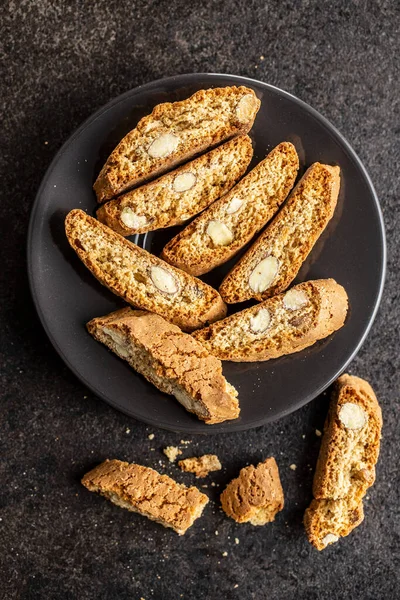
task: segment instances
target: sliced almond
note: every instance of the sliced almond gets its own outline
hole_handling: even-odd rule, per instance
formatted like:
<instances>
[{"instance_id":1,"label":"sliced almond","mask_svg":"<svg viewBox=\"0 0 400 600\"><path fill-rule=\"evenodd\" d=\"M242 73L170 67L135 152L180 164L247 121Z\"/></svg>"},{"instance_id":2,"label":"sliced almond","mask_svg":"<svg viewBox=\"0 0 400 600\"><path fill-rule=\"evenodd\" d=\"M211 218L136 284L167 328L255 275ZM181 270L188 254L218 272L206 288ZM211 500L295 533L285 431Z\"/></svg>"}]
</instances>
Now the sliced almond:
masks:
<instances>
[{"instance_id":1,"label":"sliced almond","mask_svg":"<svg viewBox=\"0 0 400 600\"><path fill-rule=\"evenodd\" d=\"M157 266L152 266L150 272L150 276L156 288L160 291L164 293L173 294L177 293L179 289L179 285L176 279L167 269Z\"/></svg>"},{"instance_id":2,"label":"sliced almond","mask_svg":"<svg viewBox=\"0 0 400 600\"><path fill-rule=\"evenodd\" d=\"M215 246L225 246L230 244L233 240L233 235L230 229L222 222L215 220L209 222L207 227L206 232L211 238Z\"/></svg>"},{"instance_id":3,"label":"sliced almond","mask_svg":"<svg viewBox=\"0 0 400 600\"><path fill-rule=\"evenodd\" d=\"M329 533L322 539L322 543L325 547L330 544L337 542L339 539L340 538L336 535L331 533Z\"/></svg>"},{"instance_id":4,"label":"sliced almond","mask_svg":"<svg viewBox=\"0 0 400 600\"><path fill-rule=\"evenodd\" d=\"M270 287L277 275L279 268L279 262L277 258L271 255L261 261L253 270L249 278L249 287L256 293L261 293Z\"/></svg>"},{"instance_id":5,"label":"sliced almond","mask_svg":"<svg viewBox=\"0 0 400 600\"><path fill-rule=\"evenodd\" d=\"M115 348L117 353L124 358L128 358L129 354L125 341L122 335L118 332L112 329L104 327L103 332L111 338L115 344Z\"/></svg>"},{"instance_id":6,"label":"sliced almond","mask_svg":"<svg viewBox=\"0 0 400 600\"><path fill-rule=\"evenodd\" d=\"M243 204L243 200L241 200L238 198L233 198L226 209L226 213L229 214L233 214L237 212Z\"/></svg>"},{"instance_id":7,"label":"sliced almond","mask_svg":"<svg viewBox=\"0 0 400 600\"><path fill-rule=\"evenodd\" d=\"M271 320L270 314L268 310L262 307L257 313L257 314L250 317L249 325L252 332L257 334L262 333L269 327Z\"/></svg>"},{"instance_id":8,"label":"sliced almond","mask_svg":"<svg viewBox=\"0 0 400 600\"><path fill-rule=\"evenodd\" d=\"M163 133L157 138L151 144L148 149L148 153L151 157L156 158L162 158L167 156L173 152L177 147L179 143L179 138L175 135L171 133Z\"/></svg>"},{"instance_id":9,"label":"sliced almond","mask_svg":"<svg viewBox=\"0 0 400 600\"><path fill-rule=\"evenodd\" d=\"M339 419L343 425L347 428L356 430L360 429L364 427L368 420L368 414L358 405L350 402L342 405L339 411Z\"/></svg>"},{"instance_id":10,"label":"sliced almond","mask_svg":"<svg viewBox=\"0 0 400 600\"><path fill-rule=\"evenodd\" d=\"M240 122L245 123L252 119L256 109L257 105L257 101L256 97L252 94L246 94L239 102L236 109L236 114Z\"/></svg>"},{"instance_id":11,"label":"sliced almond","mask_svg":"<svg viewBox=\"0 0 400 600\"><path fill-rule=\"evenodd\" d=\"M297 310L308 304L309 300L307 295L304 291L293 288L286 293L283 300L283 304L286 309L291 310Z\"/></svg>"},{"instance_id":12,"label":"sliced almond","mask_svg":"<svg viewBox=\"0 0 400 600\"><path fill-rule=\"evenodd\" d=\"M195 186L197 178L193 173L189 172L185 172L178 175L174 178L172 186L175 192L183 192L189 190Z\"/></svg>"},{"instance_id":13,"label":"sliced almond","mask_svg":"<svg viewBox=\"0 0 400 600\"><path fill-rule=\"evenodd\" d=\"M148 224L147 217L144 215L139 215L133 211L130 207L125 207L121 212L120 218L123 224L127 227L131 229L140 229Z\"/></svg>"}]
</instances>

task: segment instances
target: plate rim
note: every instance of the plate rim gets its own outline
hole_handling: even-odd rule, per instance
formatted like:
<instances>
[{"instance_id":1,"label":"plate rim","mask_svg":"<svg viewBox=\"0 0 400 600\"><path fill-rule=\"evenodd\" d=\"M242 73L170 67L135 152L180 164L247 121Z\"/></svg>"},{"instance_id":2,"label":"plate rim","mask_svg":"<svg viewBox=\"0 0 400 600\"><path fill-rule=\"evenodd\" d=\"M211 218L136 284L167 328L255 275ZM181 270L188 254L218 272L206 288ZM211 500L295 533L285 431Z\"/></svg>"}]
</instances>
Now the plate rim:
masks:
<instances>
[{"instance_id":1,"label":"plate rim","mask_svg":"<svg viewBox=\"0 0 400 600\"><path fill-rule=\"evenodd\" d=\"M349 365L357 355L365 341L375 320L382 298L385 283L387 264L387 248L385 226L382 209L374 186L366 168L346 138L328 119L306 102L291 93L271 84L249 77L225 73L201 72L199 73L184 73L153 80L130 89L115 97L98 109L81 123L62 144L47 168L31 206L26 245L26 257L29 287L34 306L42 326L53 347L71 372L95 395L120 412L138 421L164 430L195 435L230 433L244 431L256 428L278 420L300 409L325 391ZM113 401L99 390L94 390L92 384L81 375L66 357L48 328L42 308L38 299L34 281L33 255L32 248L34 232L34 225L41 195L54 168L66 149L82 131L112 107L145 88L150 89L165 82L178 81L183 77L223 77L228 79L239 80L248 85L255 83L289 99L299 105L332 132L344 146L362 174L373 198L377 214L381 239L382 260L379 287L372 313L364 332L357 345L350 356L336 373L323 385L310 395L272 417L265 416L261 419L244 424L229 422L229 430L219 425L210 426L200 423L207 430L201 430L177 424L175 428L165 425L160 425L157 419L136 417Z\"/></svg>"}]
</instances>

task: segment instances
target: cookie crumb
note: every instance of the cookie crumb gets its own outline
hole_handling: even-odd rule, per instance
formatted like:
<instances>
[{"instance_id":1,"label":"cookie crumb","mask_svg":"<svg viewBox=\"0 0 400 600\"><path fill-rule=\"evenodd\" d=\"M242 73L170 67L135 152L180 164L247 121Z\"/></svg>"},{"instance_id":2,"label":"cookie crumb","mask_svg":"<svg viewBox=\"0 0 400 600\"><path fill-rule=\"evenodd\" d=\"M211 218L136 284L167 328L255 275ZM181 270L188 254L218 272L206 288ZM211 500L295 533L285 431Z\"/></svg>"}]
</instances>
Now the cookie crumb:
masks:
<instances>
[{"instance_id":1,"label":"cookie crumb","mask_svg":"<svg viewBox=\"0 0 400 600\"><path fill-rule=\"evenodd\" d=\"M151 440L153 440L155 436L155 435L156 434L152 433L148 435L148 439Z\"/></svg>"},{"instance_id":2,"label":"cookie crumb","mask_svg":"<svg viewBox=\"0 0 400 600\"><path fill-rule=\"evenodd\" d=\"M226 551L222 553L222 555L223 557L227 557L228 555L228 551L227 553Z\"/></svg>"},{"instance_id":3,"label":"cookie crumb","mask_svg":"<svg viewBox=\"0 0 400 600\"><path fill-rule=\"evenodd\" d=\"M261 62L262 61L266 59L265 58L262 54L260 57Z\"/></svg>"},{"instance_id":4,"label":"cookie crumb","mask_svg":"<svg viewBox=\"0 0 400 600\"><path fill-rule=\"evenodd\" d=\"M165 455L166 455L170 462L175 462L177 458L178 455L182 454L182 451L177 447L171 446L167 446L169 447L164 448L163 451Z\"/></svg>"},{"instance_id":5,"label":"cookie crumb","mask_svg":"<svg viewBox=\"0 0 400 600\"><path fill-rule=\"evenodd\" d=\"M216 530L215 533L216 536L218 536L218 530Z\"/></svg>"},{"instance_id":6,"label":"cookie crumb","mask_svg":"<svg viewBox=\"0 0 400 600\"><path fill-rule=\"evenodd\" d=\"M129 434L131 430L128 428L126 430L126 434Z\"/></svg>"},{"instance_id":7,"label":"cookie crumb","mask_svg":"<svg viewBox=\"0 0 400 600\"><path fill-rule=\"evenodd\" d=\"M315 433L317 437L321 437L322 436L322 432L320 430L316 429L315 432Z\"/></svg>"},{"instance_id":8,"label":"cookie crumb","mask_svg":"<svg viewBox=\"0 0 400 600\"><path fill-rule=\"evenodd\" d=\"M237 544L238 546L239 542L239 540L236 536L235 540L235 544Z\"/></svg>"},{"instance_id":9,"label":"cookie crumb","mask_svg":"<svg viewBox=\"0 0 400 600\"><path fill-rule=\"evenodd\" d=\"M291 464L290 467L291 470L295 471L297 469L297 465L295 464Z\"/></svg>"}]
</instances>

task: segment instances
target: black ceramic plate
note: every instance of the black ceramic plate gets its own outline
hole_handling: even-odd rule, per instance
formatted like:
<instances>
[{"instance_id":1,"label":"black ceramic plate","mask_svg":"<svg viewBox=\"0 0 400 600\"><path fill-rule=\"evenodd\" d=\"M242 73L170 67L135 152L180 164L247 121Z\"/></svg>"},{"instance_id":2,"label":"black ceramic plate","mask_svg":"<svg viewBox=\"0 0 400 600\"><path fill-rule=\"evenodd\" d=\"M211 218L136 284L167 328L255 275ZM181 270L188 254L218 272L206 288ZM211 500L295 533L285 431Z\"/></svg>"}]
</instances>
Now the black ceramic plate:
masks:
<instances>
[{"instance_id":1,"label":"black ceramic plate","mask_svg":"<svg viewBox=\"0 0 400 600\"><path fill-rule=\"evenodd\" d=\"M41 321L54 347L74 373L98 396L125 413L155 426L190 433L237 431L255 427L294 411L321 393L346 367L358 351L369 330L378 307L383 285L385 265L385 243L383 223L379 204L371 182L362 164L347 142L329 122L306 104L289 94L265 83L236 76L212 74L190 74L160 80L130 91L112 101L85 122L62 147L49 168L38 193L31 217L28 244L28 263L32 293ZM185 99L199 89L228 85L246 85L254 89L262 103L251 135L255 148L253 166L281 141L288 140L296 146L300 159L300 176L311 163L317 161L341 166L341 190L335 215L301 270L296 281L332 277L346 288L351 306L345 326L332 336L297 354L263 363L224 363L224 375L239 391L241 415L238 420L209 427L185 411L175 399L161 393L86 332L85 323L93 317L103 315L123 306L123 302L99 284L79 260L67 242L64 231L64 218L72 208L81 208L93 215L96 204L92 184L108 154L128 131L158 103ZM133 238L135 242L156 254L178 229L174 228ZM217 287L230 266L230 262L203 278Z\"/></svg>"}]
</instances>

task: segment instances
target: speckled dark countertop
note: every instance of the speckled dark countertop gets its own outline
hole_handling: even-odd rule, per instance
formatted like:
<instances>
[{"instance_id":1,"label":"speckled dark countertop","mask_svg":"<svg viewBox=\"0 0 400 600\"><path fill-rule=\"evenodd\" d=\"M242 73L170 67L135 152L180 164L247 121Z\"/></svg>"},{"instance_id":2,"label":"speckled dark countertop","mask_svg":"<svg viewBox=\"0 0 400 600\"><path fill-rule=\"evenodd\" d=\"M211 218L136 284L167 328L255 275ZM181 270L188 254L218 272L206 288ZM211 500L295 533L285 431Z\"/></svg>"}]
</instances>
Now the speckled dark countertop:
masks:
<instances>
[{"instance_id":1,"label":"speckled dark countertop","mask_svg":"<svg viewBox=\"0 0 400 600\"><path fill-rule=\"evenodd\" d=\"M399 83L399 4L393 1L267 2L116 1L92 2L36 0L27 1L6 1L0 43L2 47L1 206L1 399L0 450L1 472L0 509L0 597L6 599L151 600L204 599L400 599L399 558L399 484L398 396L400 387L398 356L399 333ZM80 122L114 96L140 84L168 75L198 71L227 72L250 76L281 87L313 105L342 131L366 164L381 200L388 234L388 276L381 309L366 343L351 366L351 372L367 377L376 389L383 408L385 428L376 484L365 501L365 522L348 538L319 554L307 543L301 523L303 512L309 501L312 476L320 441L314 430L322 428L327 406L326 394L280 422L245 433L193 439L186 453L217 451L225 469L205 482L214 501L225 484L243 465L273 454L278 459L287 505L273 524L262 528L233 524L213 502L184 538L116 507L88 492L78 482L84 472L108 456L154 465L188 483L191 479L166 462L161 450L166 445L178 445L183 436L151 429L120 414L90 394L68 370L49 343L37 319L28 290L25 259L27 226L34 195L54 154Z\"/></svg>"}]
</instances>

